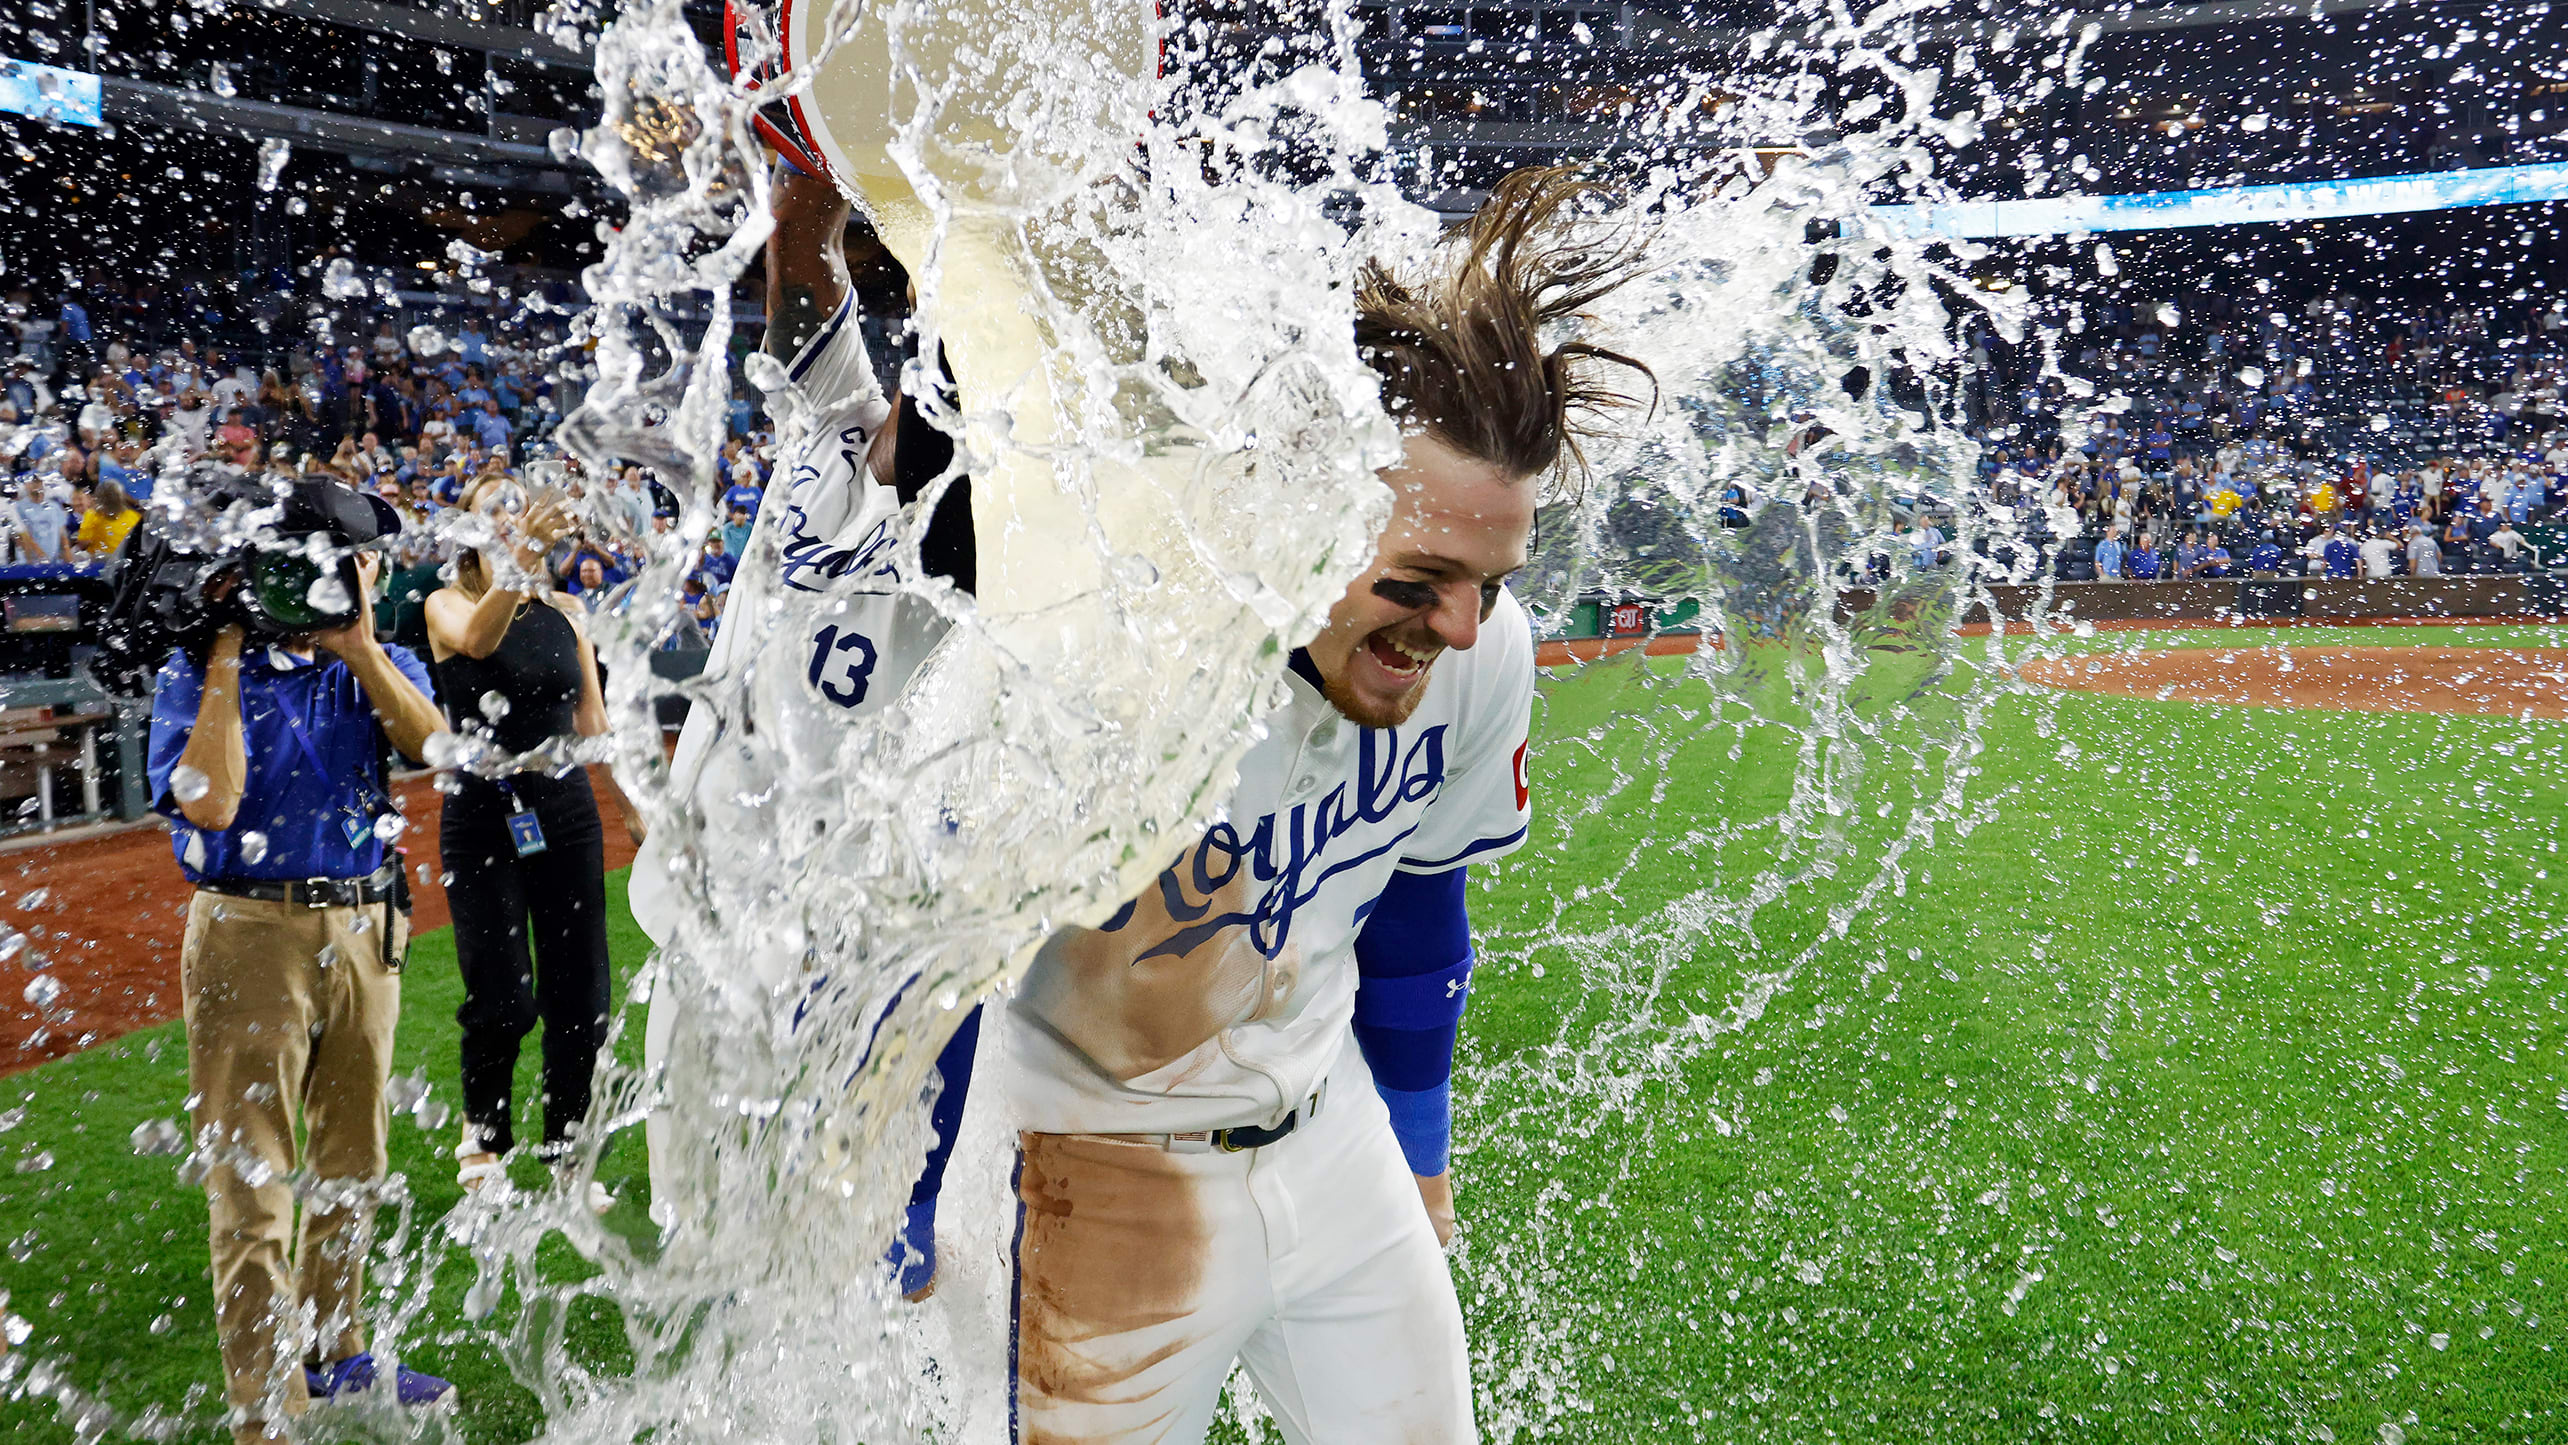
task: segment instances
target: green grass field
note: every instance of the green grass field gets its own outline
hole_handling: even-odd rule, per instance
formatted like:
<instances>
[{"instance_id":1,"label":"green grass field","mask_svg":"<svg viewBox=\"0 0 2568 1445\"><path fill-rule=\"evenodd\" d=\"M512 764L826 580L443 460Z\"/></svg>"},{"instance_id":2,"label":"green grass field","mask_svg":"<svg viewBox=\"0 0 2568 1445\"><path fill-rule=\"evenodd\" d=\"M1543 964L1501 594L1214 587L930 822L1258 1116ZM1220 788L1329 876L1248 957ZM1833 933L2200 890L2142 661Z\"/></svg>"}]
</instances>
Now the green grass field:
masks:
<instances>
[{"instance_id":1,"label":"green grass field","mask_svg":"<svg viewBox=\"0 0 2568 1445\"><path fill-rule=\"evenodd\" d=\"M1700 727L1698 694L1661 686L1674 663L1608 663L1546 685L1535 842L1473 900L1485 947L1465 1044L1460 1268L1489 1440L2568 1440L2568 967L2560 963L2568 724L2285 712L2055 695L2002 697L1982 722L1966 821L1914 841L1895 887L1832 927L1918 794L1941 781L1896 752L1876 760L1859 796L1900 806L1843 819L1858 856L1740 924L1705 906L1775 855L1773 831L1722 826L1773 812L1791 782L1770 748ZM0 1158L50 1168L0 1175L0 1280L43 1354L119 1404L174 1403L215 1380L199 1198L126 1142L135 1123L176 1114L185 1084L177 1032L165 1028L0 1084L0 1110L25 1109ZM423 939L409 977L401 1059L453 1100L451 945ZM535 1427L531 1399L467 1344L420 1351L467 1388L466 1438L513 1442ZM449 1142L399 1121L395 1157L429 1216L453 1201ZM2363 629L2289 642L2557 644L2557 631ZM74 1439L50 1407L0 1400L9 1439ZM2242 632L2102 634L2095 646L2230 644ZM613 1334L595 1319L574 1325L579 1350L611 1369ZM609 1182L640 1170L638 1138L612 1157Z\"/></svg>"}]
</instances>

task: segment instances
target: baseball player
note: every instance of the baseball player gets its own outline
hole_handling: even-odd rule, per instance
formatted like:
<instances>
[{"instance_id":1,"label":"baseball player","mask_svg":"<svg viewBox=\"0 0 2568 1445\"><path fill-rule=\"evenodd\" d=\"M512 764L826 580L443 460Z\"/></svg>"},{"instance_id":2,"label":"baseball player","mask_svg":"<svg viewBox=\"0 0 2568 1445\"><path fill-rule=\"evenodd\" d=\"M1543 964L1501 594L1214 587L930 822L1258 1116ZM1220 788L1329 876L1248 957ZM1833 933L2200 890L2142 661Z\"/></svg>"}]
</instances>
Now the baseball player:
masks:
<instances>
[{"instance_id":1,"label":"baseball player","mask_svg":"<svg viewBox=\"0 0 2568 1445\"><path fill-rule=\"evenodd\" d=\"M1461 1315L1440 1247L1452 1228L1446 1092L1471 963L1464 869L1522 846L1530 817L1525 769L1534 672L1529 626L1502 581L1525 563L1539 479L1570 460L1602 411L1624 400L1593 374L1597 362L1639 365L1579 341L1547 344L1544 333L1633 274L1630 250L1582 248L1561 227L1583 187L1560 172L1519 172L1414 280L1376 268L1362 279L1357 338L1407 434L1403 462L1384 473L1395 507L1374 559L1291 663L1291 698L1244 760L1225 815L1100 929L1068 929L1047 942L1008 1006L1003 1087L1019 1133L1011 1399L1017 1437L1027 1442L1191 1442L1203 1438L1234 1360L1245 1365L1290 1442L1463 1442L1475 1437Z\"/></svg>"},{"instance_id":2,"label":"baseball player","mask_svg":"<svg viewBox=\"0 0 2568 1445\"><path fill-rule=\"evenodd\" d=\"M825 727L878 711L943 637L948 623L929 601L900 590L903 546L915 528L921 565L967 593L976 583L968 483L958 478L923 517L915 504L952 463L952 441L919 415L915 398L882 394L857 322L842 244L851 207L836 186L785 161L776 172L767 258L769 331L764 343L809 405L785 443L746 555L759 557L759 534L773 535L781 568L773 574L746 566L735 575L729 613L757 618L773 599L785 603L790 622L765 631L746 625L720 631L708 667L719 672L739 668L741 648L759 646L749 716ZM891 1252L905 1292L922 1293L933 1278L933 1201L964 1105L979 1017L976 1009L940 1055L935 1147L914 1198L910 1226ZM734 775L745 764L710 708L691 712L672 760L672 786L714 807L758 790ZM653 833L636 861L629 892L635 918L657 942L673 935L678 904L666 877L671 862L665 833ZM674 1156L658 1115L645 1124L652 1160L654 1213L664 1225L710 1202L665 1164ZM679 1019L672 1010L654 1007L645 1028L646 1068L667 1057ZM778 987L789 959L751 958L759 984Z\"/></svg>"}]
</instances>

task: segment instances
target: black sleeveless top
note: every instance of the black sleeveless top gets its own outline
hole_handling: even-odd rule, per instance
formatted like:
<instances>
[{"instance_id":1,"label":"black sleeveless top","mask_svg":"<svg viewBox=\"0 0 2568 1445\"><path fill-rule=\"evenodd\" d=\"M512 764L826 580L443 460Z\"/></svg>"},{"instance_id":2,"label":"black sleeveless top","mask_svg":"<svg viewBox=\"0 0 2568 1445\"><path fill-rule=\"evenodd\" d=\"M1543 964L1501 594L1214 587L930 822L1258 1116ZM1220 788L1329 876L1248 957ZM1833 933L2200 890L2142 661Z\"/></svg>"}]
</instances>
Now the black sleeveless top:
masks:
<instances>
[{"instance_id":1,"label":"black sleeveless top","mask_svg":"<svg viewBox=\"0 0 2568 1445\"><path fill-rule=\"evenodd\" d=\"M552 736L573 733L582 680L576 632L570 619L541 599L525 603L490 656L478 660L457 652L436 664L436 681L446 714L456 730L488 730L499 746L518 754L539 746ZM505 698L506 709L485 705L486 696Z\"/></svg>"}]
</instances>

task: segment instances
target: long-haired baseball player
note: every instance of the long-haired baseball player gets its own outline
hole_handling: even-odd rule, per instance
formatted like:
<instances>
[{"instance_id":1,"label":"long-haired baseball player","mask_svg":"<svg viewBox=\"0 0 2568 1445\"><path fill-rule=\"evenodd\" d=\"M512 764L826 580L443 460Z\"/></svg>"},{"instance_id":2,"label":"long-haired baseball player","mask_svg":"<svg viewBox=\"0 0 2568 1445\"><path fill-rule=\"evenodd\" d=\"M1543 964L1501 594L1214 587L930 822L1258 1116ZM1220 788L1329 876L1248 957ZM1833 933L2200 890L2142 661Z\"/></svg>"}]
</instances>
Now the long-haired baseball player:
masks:
<instances>
[{"instance_id":1,"label":"long-haired baseball player","mask_svg":"<svg viewBox=\"0 0 2568 1445\"><path fill-rule=\"evenodd\" d=\"M1570 223L1585 186L1559 170L1511 176L1419 273L1372 268L1361 283L1357 337L1406 436L1403 461L1382 474L1396 505L1375 557L1292 664L1292 699L1245 758L1225 816L1099 930L1070 929L1049 940L1009 1005L1003 1086L1019 1137L1011 1416L1022 1441L1185 1442L1202 1438L1236 1359L1293 1442L1460 1442L1475 1437L1461 1315L1440 1247L1452 1228L1446 1087L1471 964L1464 870L1521 846L1530 820L1525 768L1534 674L1529 625L1502 582L1525 563L1540 479L1579 461L1579 442L1629 399L1600 372L1630 359L1546 333L1635 273L1629 244L1582 241Z\"/></svg>"}]
</instances>

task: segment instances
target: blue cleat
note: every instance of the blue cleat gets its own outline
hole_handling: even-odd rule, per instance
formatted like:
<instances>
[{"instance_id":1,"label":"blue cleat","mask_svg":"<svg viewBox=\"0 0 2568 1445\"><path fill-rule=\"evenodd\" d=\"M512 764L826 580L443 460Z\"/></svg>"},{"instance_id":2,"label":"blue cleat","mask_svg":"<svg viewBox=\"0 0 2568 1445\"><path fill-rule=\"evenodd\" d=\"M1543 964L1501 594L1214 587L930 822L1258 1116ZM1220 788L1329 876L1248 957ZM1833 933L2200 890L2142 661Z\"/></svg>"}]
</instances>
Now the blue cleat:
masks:
<instances>
[{"instance_id":1,"label":"blue cleat","mask_svg":"<svg viewBox=\"0 0 2568 1445\"><path fill-rule=\"evenodd\" d=\"M345 1399L370 1393L377 1387L380 1373L371 1352L363 1352L320 1367L305 1366L307 1389L314 1401ZM396 1402L404 1408L431 1407L451 1404L457 1395L453 1383L403 1366L396 1369Z\"/></svg>"}]
</instances>

